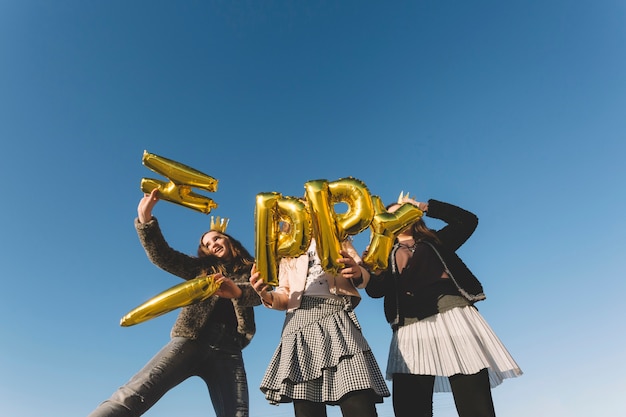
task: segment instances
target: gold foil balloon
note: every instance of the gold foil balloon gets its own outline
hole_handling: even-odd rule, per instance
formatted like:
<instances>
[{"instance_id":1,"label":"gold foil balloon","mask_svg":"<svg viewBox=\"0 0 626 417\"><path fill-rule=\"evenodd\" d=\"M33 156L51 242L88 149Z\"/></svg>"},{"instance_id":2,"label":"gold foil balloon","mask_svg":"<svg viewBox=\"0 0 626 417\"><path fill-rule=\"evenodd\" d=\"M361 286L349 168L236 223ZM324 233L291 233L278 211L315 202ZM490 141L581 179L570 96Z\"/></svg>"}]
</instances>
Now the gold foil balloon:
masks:
<instances>
[{"instance_id":1,"label":"gold foil balloon","mask_svg":"<svg viewBox=\"0 0 626 417\"><path fill-rule=\"evenodd\" d=\"M336 261L343 256L340 253L341 248L337 225L336 216L331 206L332 200L327 180L315 180L305 183L305 190L307 202L311 216L313 235L316 241L317 252L323 269L333 274L337 274L346 266Z\"/></svg>"},{"instance_id":2,"label":"gold foil balloon","mask_svg":"<svg viewBox=\"0 0 626 417\"><path fill-rule=\"evenodd\" d=\"M306 206L302 200L292 197L283 197L277 200L276 210L279 221L285 223L286 227L279 227L277 252L276 254L278 258L287 257L298 257L306 252L311 242L312 234L311 218Z\"/></svg>"},{"instance_id":3,"label":"gold foil balloon","mask_svg":"<svg viewBox=\"0 0 626 417\"><path fill-rule=\"evenodd\" d=\"M279 222L276 213L276 207L280 194L272 192L273 193L260 193L256 195L255 216L255 252L256 268L264 282L269 285L274 286L278 286L277 271L277 254L278 244Z\"/></svg>"},{"instance_id":4,"label":"gold foil balloon","mask_svg":"<svg viewBox=\"0 0 626 417\"><path fill-rule=\"evenodd\" d=\"M348 207L347 213L336 214L337 233L339 241L342 242L350 235L355 235L366 229L370 224L374 215L374 209L370 193L366 186L362 181L351 177L341 179L328 184L332 204L341 203L346 203Z\"/></svg>"},{"instance_id":5,"label":"gold foil balloon","mask_svg":"<svg viewBox=\"0 0 626 417\"><path fill-rule=\"evenodd\" d=\"M161 293L127 313L120 321L120 325L126 327L141 323L169 312L175 309L203 301L207 299L215 293L219 288L220 284L216 283L212 274L208 276L201 276L177 285Z\"/></svg>"},{"instance_id":6,"label":"gold foil balloon","mask_svg":"<svg viewBox=\"0 0 626 417\"><path fill-rule=\"evenodd\" d=\"M212 177L185 165L169 159L144 151L142 162L145 166L169 179L169 182L147 178L141 179L141 190L145 193L150 193L154 188L159 188L159 197L164 200L169 201L207 214L218 205L210 198L193 192L191 188L198 188L213 192L217 191L218 181Z\"/></svg>"},{"instance_id":7,"label":"gold foil balloon","mask_svg":"<svg viewBox=\"0 0 626 417\"><path fill-rule=\"evenodd\" d=\"M257 194L255 210L255 253L257 269L265 283L274 286L278 286L278 260L284 257L296 257L306 252L312 238L315 238L319 258L323 269L328 272L338 274L345 266L337 262L341 255L342 244L351 235L355 235L370 227L371 233L368 255L362 261L374 270L386 269L387 259L397 234L422 216L422 211L409 203L404 204L394 213L388 213L379 197L371 195L365 183L349 176L330 183L324 179L305 182L305 201L292 197L284 197L277 192ZM334 205L344 203L349 207L345 213L337 213ZM353 247L350 252L355 259L359 258Z\"/></svg>"},{"instance_id":8,"label":"gold foil balloon","mask_svg":"<svg viewBox=\"0 0 626 417\"><path fill-rule=\"evenodd\" d=\"M383 270L387 268L388 264L388 258L396 238L401 231L421 218L423 212L418 208L409 203L405 203L393 213L388 213L382 202L378 196L373 196L372 200L375 212L373 219L370 225L371 233L370 241L367 253L362 260L364 264L374 271Z\"/></svg>"},{"instance_id":9,"label":"gold foil balloon","mask_svg":"<svg viewBox=\"0 0 626 417\"><path fill-rule=\"evenodd\" d=\"M257 195L255 214L255 256L258 270L263 281L267 284L274 286L278 285L277 271L279 259L285 257L297 257L306 252L311 241L311 226L310 217L305 204L302 200L292 197L283 197L277 193L261 193Z\"/></svg>"}]
</instances>

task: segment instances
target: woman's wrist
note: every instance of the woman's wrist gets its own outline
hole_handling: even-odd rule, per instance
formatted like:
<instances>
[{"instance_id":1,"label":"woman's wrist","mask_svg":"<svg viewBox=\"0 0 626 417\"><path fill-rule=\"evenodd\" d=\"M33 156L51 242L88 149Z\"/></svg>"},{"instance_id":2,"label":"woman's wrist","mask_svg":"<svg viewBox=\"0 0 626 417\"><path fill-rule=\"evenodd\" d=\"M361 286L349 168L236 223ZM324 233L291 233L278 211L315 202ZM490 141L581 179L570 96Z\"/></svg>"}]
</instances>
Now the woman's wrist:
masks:
<instances>
[{"instance_id":1,"label":"woman's wrist","mask_svg":"<svg viewBox=\"0 0 626 417\"><path fill-rule=\"evenodd\" d=\"M147 215L139 214L138 217L139 222L143 224L147 223L153 219L152 215Z\"/></svg>"}]
</instances>

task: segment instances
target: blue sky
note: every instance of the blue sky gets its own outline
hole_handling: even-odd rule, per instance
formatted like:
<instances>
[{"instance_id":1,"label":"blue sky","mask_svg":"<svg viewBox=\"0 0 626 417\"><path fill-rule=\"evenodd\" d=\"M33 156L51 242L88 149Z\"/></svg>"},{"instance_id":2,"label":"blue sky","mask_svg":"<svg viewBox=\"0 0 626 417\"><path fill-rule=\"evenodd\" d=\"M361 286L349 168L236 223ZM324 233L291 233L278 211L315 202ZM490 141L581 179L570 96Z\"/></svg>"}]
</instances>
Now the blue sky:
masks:
<instances>
[{"instance_id":1,"label":"blue sky","mask_svg":"<svg viewBox=\"0 0 626 417\"><path fill-rule=\"evenodd\" d=\"M177 311L129 328L119 327L119 319L137 305L181 281L149 263L133 229L142 178L156 175L140 163L144 150L184 163L219 179L214 214L231 218L229 231L254 251L254 197L262 191L300 197L308 180L356 177L385 202L393 201L403 189L419 200L433 198L457 204L479 215L479 228L459 252L484 285L488 299L477 306L526 373L493 390L497 413L504 416L618 416L626 410L619 395L625 391L623 310L624 277L626 110L626 5L621 1L312 1L61 1L1 0L0 5L0 171L3 180L0 213L1 341L0 346L0 415L23 417L84 416L129 378L166 342ZM252 417L293 415L291 405L269 406L257 388L278 340L284 313L257 308L258 335L244 352L250 388ZM192 255L199 235L209 226L209 216L163 201L154 209L170 245ZM145 415L152 417L214 415L202 380L192 378L173 390ZM382 302L366 297L356 312L381 367L385 368L390 331L383 317ZM456 415L450 394L435 396L436 417ZM378 408L380 417L393 416L389 399ZM367 231L355 239L358 250L366 245Z\"/></svg>"}]
</instances>

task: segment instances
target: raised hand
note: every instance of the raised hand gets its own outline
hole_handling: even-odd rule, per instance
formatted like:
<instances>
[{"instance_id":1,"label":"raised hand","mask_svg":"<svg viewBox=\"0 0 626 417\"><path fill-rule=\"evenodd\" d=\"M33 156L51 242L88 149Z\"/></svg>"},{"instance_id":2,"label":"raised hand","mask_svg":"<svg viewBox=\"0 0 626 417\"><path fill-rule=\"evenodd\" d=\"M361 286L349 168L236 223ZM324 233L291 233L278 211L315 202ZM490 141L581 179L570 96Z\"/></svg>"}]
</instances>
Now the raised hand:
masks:
<instances>
[{"instance_id":1,"label":"raised hand","mask_svg":"<svg viewBox=\"0 0 626 417\"><path fill-rule=\"evenodd\" d=\"M144 197L140 201L137 208L139 221L142 223L146 223L152 220L152 210L153 208L159 200L158 189L154 188L149 194L144 194Z\"/></svg>"}]
</instances>

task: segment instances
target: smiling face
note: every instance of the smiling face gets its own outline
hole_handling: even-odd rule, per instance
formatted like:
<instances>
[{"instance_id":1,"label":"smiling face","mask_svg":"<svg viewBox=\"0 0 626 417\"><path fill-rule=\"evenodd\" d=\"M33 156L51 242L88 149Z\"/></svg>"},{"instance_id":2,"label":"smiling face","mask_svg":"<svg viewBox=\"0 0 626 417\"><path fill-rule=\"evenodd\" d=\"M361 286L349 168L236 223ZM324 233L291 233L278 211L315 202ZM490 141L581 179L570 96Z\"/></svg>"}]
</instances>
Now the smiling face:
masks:
<instances>
[{"instance_id":1,"label":"smiling face","mask_svg":"<svg viewBox=\"0 0 626 417\"><path fill-rule=\"evenodd\" d=\"M208 231L202 238L201 244L205 248L206 252L216 257L227 260L233 257L233 253L232 248L229 239L220 233L216 231Z\"/></svg>"}]
</instances>

